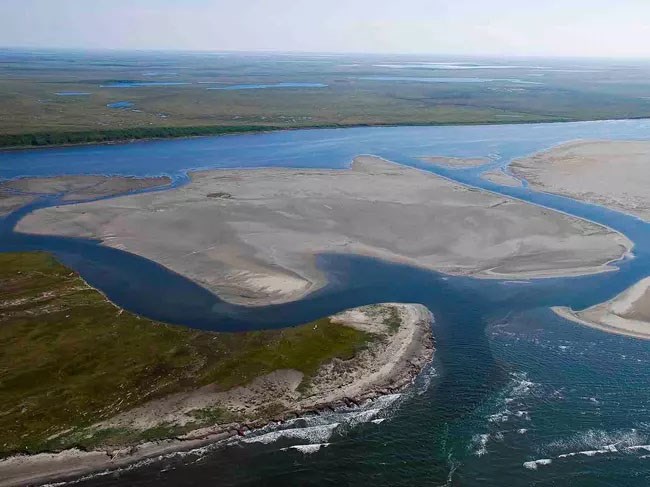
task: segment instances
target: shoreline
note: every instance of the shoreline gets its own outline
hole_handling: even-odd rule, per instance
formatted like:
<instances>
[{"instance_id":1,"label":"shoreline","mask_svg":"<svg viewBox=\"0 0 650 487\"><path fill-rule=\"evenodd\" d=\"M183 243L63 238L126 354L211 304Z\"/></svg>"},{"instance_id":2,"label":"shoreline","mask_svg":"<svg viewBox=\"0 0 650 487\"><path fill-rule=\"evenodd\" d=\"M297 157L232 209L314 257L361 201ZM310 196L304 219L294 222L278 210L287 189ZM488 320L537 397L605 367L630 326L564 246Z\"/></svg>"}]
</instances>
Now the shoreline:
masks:
<instances>
[{"instance_id":1,"label":"shoreline","mask_svg":"<svg viewBox=\"0 0 650 487\"><path fill-rule=\"evenodd\" d=\"M613 298L580 311L567 307L551 307L552 311L564 319L586 326L610 333L622 335L650 341L650 278L646 277Z\"/></svg>"},{"instance_id":2,"label":"shoreline","mask_svg":"<svg viewBox=\"0 0 650 487\"><path fill-rule=\"evenodd\" d=\"M110 140L101 140L73 143L30 145L0 145L0 153L45 149L79 147L114 145L126 145L134 143L168 140L183 140L236 135L256 135L266 133L308 130L344 129L357 128L390 127L437 127L460 126L486 126L551 124L597 122L635 120L650 120L649 116L640 116L638 117L575 119L550 120L546 119L519 121L515 120L499 121L442 122L420 123L415 122L393 123L329 124L306 126L268 127L261 126L252 130L237 130L200 135L175 135L137 138L129 137ZM10 137L20 137L30 135L38 135L47 136L53 134L64 134L68 132L31 132L33 133L4 134ZM220 128L237 129L237 126L199 126L190 128L205 129ZM184 129L184 127L170 127L171 130ZM133 127L134 130L148 127ZM69 132L73 134L79 134L84 132Z\"/></svg>"},{"instance_id":3,"label":"shoreline","mask_svg":"<svg viewBox=\"0 0 650 487\"><path fill-rule=\"evenodd\" d=\"M627 117L615 119L608 118L598 119L577 119L549 120L545 119L521 121L514 120L502 121L439 122L425 123L410 122L398 123L327 124L308 126L272 127L264 128L264 126L251 130L236 130L219 133L200 135L174 135L154 137L130 138L123 138L112 140L100 140L87 142L37 145L0 145L0 153L5 152L24 151L44 149L111 145L125 145L134 143L167 140L183 140L236 135L255 135L266 133L308 130L344 129L357 128L390 127L436 127L459 126L483 126L547 124L570 123L650 119L649 117ZM199 126L198 129L207 128L233 128L233 126ZM28 134L6 134L10 136L20 137ZM51 134L48 132L34 132L34 134ZM171 130L180 129L185 127L172 127ZM133 127L136 129L144 127Z\"/></svg>"},{"instance_id":4,"label":"shoreline","mask_svg":"<svg viewBox=\"0 0 650 487\"><path fill-rule=\"evenodd\" d=\"M561 196L610 209L646 222L650 220L650 204L645 191L649 180L646 163L650 148L650 142L642 139L573 139L526 156L515 159L510 163L509 168L514 175L527 181L533 190L543 193Z\"/></svg>"},{"instance_id":5,"label":"shoreline","mask_svg":"<svg viewBox=\"0 0 650 487\"><path fill-rule=\"evenodd\" d=\"M591 321L583 319L579 316L580 312L574 311L572 308L563 306L554 306L549 308L557 315L566 320L579 325L602 331L607 333L645 340L650 340L650 333L646 334L641 334L621 328Z\"/></svg>"},{"instance_id":6,"label":"shoreline","mask_svg":"<svg viewBox=\"0 0 650 487\"><path fill-rule=\"evenodd\" d=\"M125 467L142 461L177 452L189 451L235 438L247 439L252 432L308 415L319 414L341 408L354 408L369 404L379 397L398 393L409 387L434 357L434 341L431 325L433 321L432 313L422 305L410 304L385 303L345 311L330 318L334 322L368 332L375 330L388 338L371 342L370 348L356 354L354 358L344 361L336 359L330 363L324 364L309 385L311 393L284 410L245 421L204 427L164 440L131 446L105 447L90 451L82 451L74 448L57 453L43 453L29 456L17 455L0 460L0 487L75 479L88 474ZM194 408L198 397L206 403L223 400L227 396L238 396L239 400L249 401L249 395L264 390L266 394L257 400L269 402L285 387L285 399L294 396L297 383L287 386L285 378L290 371L276 371L251 383L228 391L206 394L201 389L164 398L123 413L103 424L124 424L141 420L143 416L161 422L173 415L180 421L187 411L177 411L178 399ZM394 325L384 319L386 310L399 312L400 321L397 330L389 331ZM168 407L166 417L159 408L166 403Z\"/></svg>"}]
</instances>

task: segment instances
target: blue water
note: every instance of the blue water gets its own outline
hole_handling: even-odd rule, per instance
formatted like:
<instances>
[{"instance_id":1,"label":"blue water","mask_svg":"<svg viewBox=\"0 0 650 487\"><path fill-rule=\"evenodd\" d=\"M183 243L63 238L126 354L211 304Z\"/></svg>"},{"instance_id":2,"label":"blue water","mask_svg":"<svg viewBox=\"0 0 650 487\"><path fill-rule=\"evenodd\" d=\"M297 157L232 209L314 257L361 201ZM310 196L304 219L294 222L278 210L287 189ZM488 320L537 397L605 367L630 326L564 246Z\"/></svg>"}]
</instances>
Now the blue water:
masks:
<instances>
[{"instance_id":1,"label":"blue water","mask_svg":"<svg viewBox=\"0 0 650 487\"><path fill-rule=\"evenodd\" d=\"M304 419L311 437L228 447L181 457L175 456L141 468L83 481L89 485L368 485L513 485L641 486L649 484L650 424L647 411L650 398L649 342L608 334L567 322L547 310L552 304L582 308L609 298L650 273L650 226L639 219L599 207L522 188L503 187L478 178L482 170L506 166L510 160L571 139L650 139L650 120L505 126L368 128L300 131L140 143L118 146L83 147L0 153L0 178L91 173L98 174L171 175L174 187L186 183L186 170L198 168L276 166L301 167L346 167L355 155L368 153L435 172L456 181L525 200L605 224L624 233L635 243L634 258L621 261L616 272L588 276L514 282L454 277L355 256L320 255L317 264L329 277L329 286L297 303L250 309L224 303L202 288L145 259L86 240L19 235L11 231L16 221L32 208L25 208L0 222L0 250L43 249L53 251L117 303L146 316L205 329L240 330L292 325L352 306L383 301L421 302L435 312L436 357L430 385L406 395L398 407L386 411L384 423L334 427L331 438L321 437L327 417ZM481 168L449 169L427 166L420 156L489 157L492 162ZM330 445L311 455L284 448L292 445L328 441ZM33 204L33 208L55 204L54 198ZM539 459L551 460L551 464L527 464Z\"/></svg>"},{"instance_id":2,"label":"blue water","mask_svg":"<svg viewBox=\"0 0 650 487\"><path fill-rule=\"evenodd\" d=\"M541 83L516 79L505 78L501 79L491 78L467 77L426 77L404 76L365 76L359 77L356 79L381 81L415 82L424 83L486 83L501 82L523 84L541 84Z\"/></svg>"},{"instance_id":3,"label":"blue water","mask_svg":"<svg viewBox=\"0 0 650 487\"><path fill-rule=\"evenodd\" d=\"M324 88L328 86L327 84L319 83L293 82L281 82L283 83L263 84L241 84L207 88L207 90L223 90L227 91L244 90L271 89L284 88Z\"/></svg>"},{"instance_id":4,"label":"blue water","mask_svg":"<svg viewBox=\"0 0 650 487\"><path fill-rule=\"evenodd\" d=\"M88 92L58 92L54 94L58 96L88 96L92 94Z\"/></svg>"},{"instance_id":5,"label":"blue water","mask_svg":"<svg viewBox=\"0 0 650 487\"><path fill-rule=\"evenodd\" d=\"M129 81L125 80L123 81L119 81L111 82L104 84L100 85L101 88L122 88L145 87L156 87L173 86L188 85L191 83L185 82L176 82L154 81Z\"/></svg>"},{"instance_id":6,"label":"blue water","mask_svg":"<svg viewBox=\"0 0 650 487\"><path fill-rule=\"evenodd\" d=\"M115 102L107 104L108 109L109 108L118 109L126 109L131 108L135 105L134 104L133 102L125 101L117 101L119 102Z\"/></svg>"}]
</instances>

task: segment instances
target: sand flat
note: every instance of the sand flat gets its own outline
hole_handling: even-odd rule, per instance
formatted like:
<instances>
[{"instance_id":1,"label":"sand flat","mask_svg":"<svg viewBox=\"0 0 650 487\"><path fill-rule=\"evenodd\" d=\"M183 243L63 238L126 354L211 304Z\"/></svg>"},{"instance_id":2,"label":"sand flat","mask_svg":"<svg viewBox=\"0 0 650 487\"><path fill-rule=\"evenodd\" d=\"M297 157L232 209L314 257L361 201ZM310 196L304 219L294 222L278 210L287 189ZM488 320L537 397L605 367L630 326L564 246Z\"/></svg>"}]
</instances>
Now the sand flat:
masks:
<instances>
[{"instance_id":1,"label":"sand flat","mask_svg":"<svg viewBox=\"0 0 650 487\"><path fill-rule=\"evenodd\" d=\"M419 159L430 164L444 166L450 168L456 168L458 169L476 167L489 163L491 159L483 157L467 158L441 156L426 156Z\"/></svg>"},{"instance_id":2,"label":"sand flat","mask_svg":"<svg viewBox=\"0 0 650 487\"><path fill-rule=\"evenodd\" d=\"M481 178L488 181L498 184L506 186L515 187L522 187L522 182L508 173L501 169L494 169L496 170L487 171L481 174Z\"/></svg>"},{"instance_id":3,"label":"sand flat","mask_svg":"<svg viewBox=\"0 0 650 487\"><path fill-rule=\"evenodd\" d=\"M511 164L511 171L517 176L527 179L533 189L559 194L585 201L604 205L639 217L645 220L650 221L650 149L650 141L573 141L516 161Z\"/></svg>"},{"instance_id":4,"label":"sand flat","mask_svg":"<svg viewBox=\"0 0 650 487\"><path fill-rule=\"evenodd\" d=\"M33 201L35 197L30 195L15 193L8 191L4 191L0 190L0 217L6 216L6 215L23 206Z\"/></svg>"},{"instance_id":5,"label":"sand flat","mask_svg":"<svg viewBox=\"0 0 650 487\"><path fill-rule=\"evenodd\" d=\"M559 315L574 322L600 329L604 331L645 339L650 339L650 277L647 277L614 298L605 302L581 311L575 311L566 307L556 307L552 309Z\"/></svg>"},{"instance_id":6,"label":"sand flat","mask_svg":"<svg viewBox=\"0 0 650 487\"><path fill-rule=\"evenodd\" d=\"M155 177L145 178L93 175L66 175L40 178L23 178L0 182L0 217L4 216L19 208L32 202L40 196L45 195L65 194L63 201L83 201L112 196L138 190L164 186L171 182L170 177Z\"/></svg>"},{"instance_id":7,"label":"sand flat","mask_svg":"<svg viewBox=\"0 0 650 487\"><path fill-rule=\"evenodd\" d=\"M435 175L368 156L357 157L349 170L295 169L254 169L201 171L191 175L191 183L180 188L41 210L25 217L16 228L23 232L100 238L108 245L147 257L199 283L231 302L256 305L295 300L326 283L314 264L316 254L328 252L366 255L447 273L484 277L523 278L582 274L609 270L607 263L628 253L632 246L631 241L610 229L519 201L462 186Z\"/></svg>"},{"instance_id":8,"label":"sand flat","mask_svg":"<svg viewBox=\"0 0 650 487\"><path fill-rule=\"evenodd\" d=\"M146 178L117 176L93 175L64 175L51 177L35 178L21 178L0 183L0 190L10 191L16 194L31 195L47 195L64 193L64 201L81 201L95 198L112 196L137 190L151 188L165 185L171 182L170 177L150 177Z\"/></svg>"}]
</instances>

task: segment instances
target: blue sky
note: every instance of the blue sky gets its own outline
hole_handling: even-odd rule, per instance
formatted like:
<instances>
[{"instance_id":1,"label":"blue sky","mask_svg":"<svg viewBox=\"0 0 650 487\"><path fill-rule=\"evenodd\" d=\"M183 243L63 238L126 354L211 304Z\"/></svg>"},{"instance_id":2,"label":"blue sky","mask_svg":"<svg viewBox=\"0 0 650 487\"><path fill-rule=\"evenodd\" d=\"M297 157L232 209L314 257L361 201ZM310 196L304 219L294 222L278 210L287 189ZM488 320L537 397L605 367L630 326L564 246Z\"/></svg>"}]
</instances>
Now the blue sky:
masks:
<instances>
[{"instance_id":1,"label":"blue sky","mask_svg":"<svg viewBox=\"0 0 650 487\"><path fill-rule=\"evenodd\" d=\"M300 0L0 0L0 46L142 49L229 50L260 50L334 52L373 52L484 55L636 57L650 58L650 0Z\"/></svg>"}]
</instances>

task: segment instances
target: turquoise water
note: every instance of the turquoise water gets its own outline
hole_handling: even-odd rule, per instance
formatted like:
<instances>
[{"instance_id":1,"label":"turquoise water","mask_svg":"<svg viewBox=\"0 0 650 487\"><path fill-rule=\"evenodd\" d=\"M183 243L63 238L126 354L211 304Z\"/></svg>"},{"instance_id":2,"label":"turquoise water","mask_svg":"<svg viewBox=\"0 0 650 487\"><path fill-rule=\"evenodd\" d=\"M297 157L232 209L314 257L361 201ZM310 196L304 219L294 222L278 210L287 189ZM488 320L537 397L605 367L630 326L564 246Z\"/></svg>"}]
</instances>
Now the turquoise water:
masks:
<instances>
[{"instance_id":1,"label":"turquoise water","mask_svg":"<svg viewBox=\"0 0 650 487\"><path fill-rule=\"evenodd\" d=\"M384 485L641 486L649 484L650 426L647 409L650 399L649 342L607 334L567 322L548 311L550 305L585 307L611 297L650 272L650 226L632 216L524 188L508 188L479 179L480 170L508 165L509 160L573 139L650 139L650 121L627 121L503 126L370 128L282 132L266 134L0 153L0 178L90 173L147 175L168 174L174 178L173 185L184 185L188 168L277 166L300 167L346 167L355 155L369 153L434 172L466 184L494 191L609 225L635 241L634 258L619 262L617 272L572 278L519 281L478 280L444 275L355 256L319 255L318 265L330 278L330 285L297 303L252 309L226 304L203 289L149 261L87 240L24 236L13 232L13 225L28 208L0 221L0 250L45 249L53 251L121 305L148 316L206 329L233 330L268 328L294 324L352 306L383 301L422 302L434 312L437 347L434 367L423 374L415 387L383 410L347 410L302 419L244 443L168 458L138 468L84 480L81 485ZM480 169L451 170L423 165L419 156L489 157L492 162ZM293 447L307 444L319 450L308 454ZM56 204L54 197L33 206Z\"/></svg>"}]
</instances>

